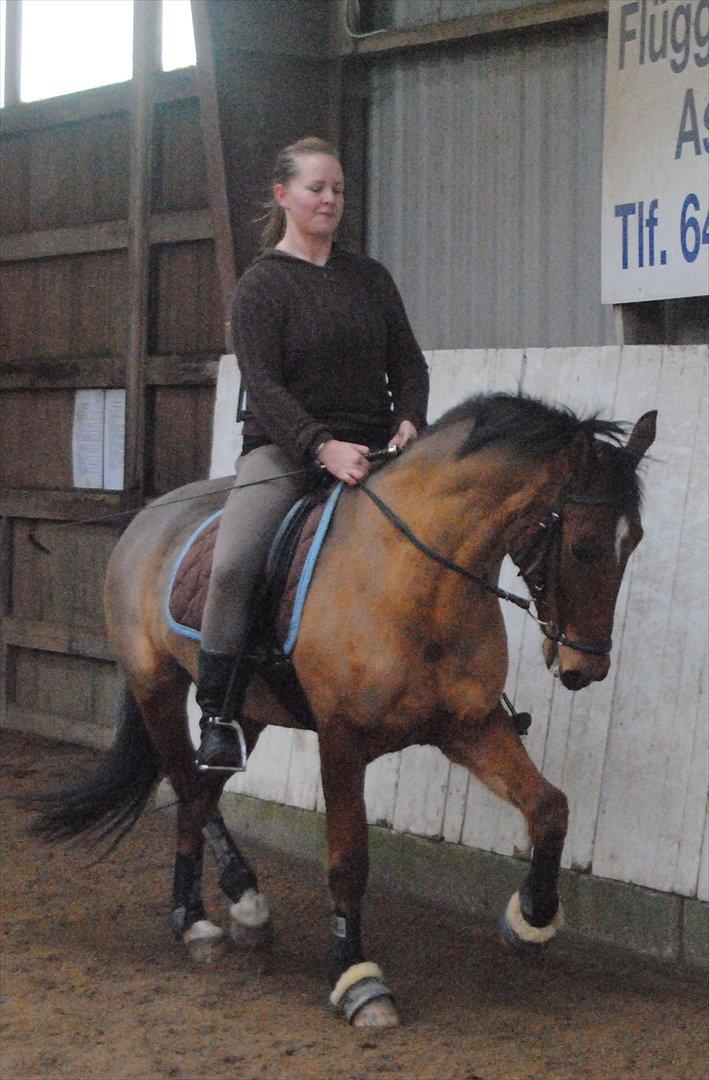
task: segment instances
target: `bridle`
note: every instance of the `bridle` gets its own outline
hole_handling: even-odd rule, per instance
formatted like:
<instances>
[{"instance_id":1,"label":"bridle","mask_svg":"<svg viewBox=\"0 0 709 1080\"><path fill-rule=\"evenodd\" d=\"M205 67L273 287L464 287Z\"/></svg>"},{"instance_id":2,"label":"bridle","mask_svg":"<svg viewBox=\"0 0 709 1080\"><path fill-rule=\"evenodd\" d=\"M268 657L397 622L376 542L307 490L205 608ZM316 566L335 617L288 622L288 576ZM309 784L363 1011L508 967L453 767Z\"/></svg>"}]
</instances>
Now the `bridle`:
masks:
<instances>
[{"instance_id":1,"label":"bridle","mask_svg":"<svg viewBox=\"0 0 709 1080\"><path fill-rule=\"evenodd\" d=\"M567 504L619 507L619 503L613 500L596 498L574 489L574 479L570 475L564 482L552 506L543 519L539 521L533 535L519 552L509 551L510 557L518 568L518 575L524 579L534 599L535 606L546 600L549 590L549 565L553 554L555 558L558 582L560 575L564 518L564 509ZM563 629L565 622L561 600L562 595L558 589L555 598L556 620L537 620L546 637L558 645L562 645L587 655L604 656L610 653L613 643L611 637L598 646L570 638Z\"/></svg>"},{"instance_id":2,"label":"bridle","mask_svg":"<svg viewBox=\"0 0 709 1080\"><path fill-rule=\"evenodd\" d=\"M358 486L397 530L420 551L435 562L477 584L484 590L521 608L535 620L548 640L581 653L593 656L605 656L612 650L612 638L597 645L569 638L564 629L564 619L557 590L555 620L543 620L531 610L533 602L536 607L546 599L549 589L549 564L551 557L555 554L558 580L561 560L564 510L567 503L591 506L617 506L617 502L606 499L597 499L574 489L574 477L570 475L564 481L551 508L538 524L531 538L518 553L510 551L509 554L532 593L533 600L509 592L494 584L485 575L466 569L421 540L400 516L374 492L363 483Z\"/></svg>"}]
</instances>

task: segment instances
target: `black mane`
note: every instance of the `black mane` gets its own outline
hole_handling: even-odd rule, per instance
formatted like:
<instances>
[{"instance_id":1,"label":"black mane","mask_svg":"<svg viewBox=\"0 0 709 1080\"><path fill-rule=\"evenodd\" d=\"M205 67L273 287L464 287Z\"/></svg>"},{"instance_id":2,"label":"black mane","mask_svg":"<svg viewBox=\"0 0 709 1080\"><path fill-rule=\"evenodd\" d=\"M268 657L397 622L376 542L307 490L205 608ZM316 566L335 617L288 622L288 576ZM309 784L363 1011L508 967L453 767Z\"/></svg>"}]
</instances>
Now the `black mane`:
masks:
<instances>
[{"instance_id":1,"label":"black mane","mask_svg":"<svg viewBox=\"0 0 709 1080\"><path fill-rule=\"evenodd\" d=\"M607 484L614 494L614 501L627 505L638 505L640 498L640 483L634 464L621 441L627 434L627 424L599 419L596 414L582 419L569 408L556 407L523 394L491 393L475 395L449 410L428 430L432 434L458 423L469 423L469 430L457 452L460 459L495 443L508 446L514 453L544 459L573 443L579 435L585 434L593 441L596 461L606 474Z\"/></svg>"}]
</instances>

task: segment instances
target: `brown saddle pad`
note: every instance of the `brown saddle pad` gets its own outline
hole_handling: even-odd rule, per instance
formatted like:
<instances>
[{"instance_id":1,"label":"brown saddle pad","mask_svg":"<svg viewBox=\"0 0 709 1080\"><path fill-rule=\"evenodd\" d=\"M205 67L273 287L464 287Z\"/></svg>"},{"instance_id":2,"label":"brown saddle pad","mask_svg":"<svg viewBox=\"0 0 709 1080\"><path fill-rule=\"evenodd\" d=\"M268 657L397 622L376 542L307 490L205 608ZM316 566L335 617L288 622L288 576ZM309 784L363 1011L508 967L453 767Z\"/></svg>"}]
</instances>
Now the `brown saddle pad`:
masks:
<instances>
[{"instance_id":1,"label":"brown saddle pad","mask_svg":"<svg viewBox=\"0 0 709 1080\"><path fill-rule=\"evenodd\" d=\"M177 631L195 637L199 635L213 561L214 548L221 514L201 526L176 567L168 603L169 613ZM297 588L306 558L324 510L324 503L315 506L306 520L297 545L281 600L275 629L277 640L282 643L288 634Z\"/></svg>"}]
</instances>

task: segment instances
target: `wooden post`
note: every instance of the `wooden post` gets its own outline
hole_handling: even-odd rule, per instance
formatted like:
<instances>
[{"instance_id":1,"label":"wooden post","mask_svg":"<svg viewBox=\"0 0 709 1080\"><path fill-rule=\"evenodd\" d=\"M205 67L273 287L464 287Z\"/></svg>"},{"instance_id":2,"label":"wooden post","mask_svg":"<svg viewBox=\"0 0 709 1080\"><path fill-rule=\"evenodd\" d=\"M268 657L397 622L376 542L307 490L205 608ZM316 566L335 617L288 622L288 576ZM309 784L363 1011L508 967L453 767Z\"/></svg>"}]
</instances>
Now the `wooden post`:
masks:
<instances>
[{"instance_id":1,"label":"wooden post","mask_svg":"<svg viewBox=\"0 0 709 1080\"><path fill-rule=\"evenodd\" d=\"M154 76L158 68L159 26L160 5L151 0L136 0L134 12L134 41L131 122L131 160L129 202L128 295L129 299L126 365L126 425L124 502L128 508L142 505L145 483L145 433L146 413L145 390L145 364L147 339L150 211L153 144Z\"/></svg>"},{"instance_id":2,"label":"wooden post","mask_svg":"<svg viewBox=\"0 0 709 1080\"><path fill-rule=\"evenodd\" d=\"M15 105L20 101L20 62L21 40L21 5L20 0L7 0L6 11L5 44L4 106Z\"/></svg>"},{"instance_id":3,"label":"wooden post","mask_svg":"<svg viewBox=\"0 0 709 1080\"><path fill-rule=\"evenodd\" d=\"M209 17L208 5L202 0L192 0L192 12L197 61L197 70L208 194L213 217L217 267L223 306L225 330L225 345L227 352L233 352L230 319L231 302L236 282L234 250L227 191L224 157L219 118L219 108L214 57L214 46Z\"/></svg>"}]
</instances>

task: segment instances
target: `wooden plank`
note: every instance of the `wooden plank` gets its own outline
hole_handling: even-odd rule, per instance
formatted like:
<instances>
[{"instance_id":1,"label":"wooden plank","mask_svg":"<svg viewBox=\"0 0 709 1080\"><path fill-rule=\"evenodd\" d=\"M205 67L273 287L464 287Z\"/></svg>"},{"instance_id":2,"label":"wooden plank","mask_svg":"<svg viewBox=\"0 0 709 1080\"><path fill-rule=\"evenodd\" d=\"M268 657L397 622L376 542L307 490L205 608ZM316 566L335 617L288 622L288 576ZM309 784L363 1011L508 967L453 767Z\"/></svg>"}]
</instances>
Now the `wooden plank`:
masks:
<instances>
[{"instance_id":1,"label":"wooden plank","mask_svg":"<svg viewBox=\"0 0 709 1080\"><path fill-rule=\"evenodd\" d=\"M49 712L23 709L13 704L8 704L1 726L8 729L42 736L54 740L59 740L100 749L108 749L114 741L114 733L112 729L100 728L92 723Z\"/></svg>"},{"instance_id":2,"label":"wooden plank","mask_svg":"<svg viewBox=\"0 0 709 1080\"><path fill-rule=\"evenodd\" d=\"M591 18L607 16L607 0L550 0L506 10L489 11L484 14L401 28L385 29L375 35L354 39L343 36L335 47L335 55L351 55L368 56L443 44L514 32L581 22Z\"/></svg>"},{"instance_id":3,"label":"wooden plank","mask_svg":"<svg viewBox=\"0 0 709 1080\"><path fill-rule=\"evenodd\" d=\"M184 484L207 476L209 465L209 445L204 433L212 429L214 394L212 385L196 386L177 385L158 388L155 392L147 451L150 495L161 494Z\"/></svg>"},{"instance_id":4,"label":"wooden plank","mask_svg":"<svg viewBox=\"0 0 709 1080\"><path fill-rule=\"evenodd\" d=\"M0 484L6 488L27 487L72 488L72 464L71 459L74 394L68 390L57 390L48 395L35 392L16 391L4 394L0 399Z\"/></svg>"},{"instance_id":5,"label":"wooden plank","mask_svg":"<svg viewBox=\"0 0 709 1080\"><path fill-rule=\"evenodd\" d=\"M236 272L234 256L234 239L232 234L225 172L224 151L221 134L212 32L207 4L199 2L192 2L192 13L197 60L197 73L205 159L207 190L216 230L215 247L225 333L226 352L233 352L230 329L226 326L230 316L231 299L236 285Z\"/></svg>"},{"instance_id":6,"label":"wooden plank","mask_svg":"<svg viewBox=\"0 0 709 1080\"><path fill-rule=\"evenodd\" d=\"M62 390L89 387L96 389L119 389L125 385L125 361L116 356L103 356L96 360L35 360L28 357L8 361L0 371L0 390ZM219 362L218 354L202 355L147 356L144 381L148 387L210 387L216 382Z\"/></svg>"},{"instance_id":7,"label":"wooden plank","mask_svg":"<svg viewBox=\"0 0 709 1080\"><path fill-rule=\"evenodd\" d=\"M126 512L120 509L120 494L111 492L87 492L72 490L66 491L5 489L0 492L0 513L8 517L48 520L75 520L79 522L96 522L119 525L127 523Z\"/></svg>"},{"instance_id":8,"label":"wooden plank","mask_svg":"<svg viewBox=\"0 0 709 1080\"><path fill-rule=\"evenodd\" d=\"M15 107L20 100L20 67L22 10L20 0L7 0L6 7L5 30L5 39L3 43L5 51L4 62L4 109Z\"/></svg>"},{"instance_id":9,"label":"wooden plank","mask_svg":"<svg viewBox=\"0 0 709 1080\"><path fill-rule=\"evenodd\" d=\"M147 349L149 247L154 102L152 93L151 74L158 66L157 50L158 6L139 0L134 7L133 68L131 115L131 156L129 211L130 239L128 253L128 342L126 356L126 407L124 493L126 506L142 505L145 483L145 411L144 368Z\"/></svg>"},{"instance_id":10,"label":"wooden plank","mask_svg":"<svg viewBox=\"0 0 709 1080\"><path fill-rule=\"evenodd\" d=\"M696 893L699 900L709 901L709 804L708 802L705 818L702 847L700 856L697 887Z\"/></svg>"},{"instance_id":11,"label":"wooden plank","mask_svg":"<svg viewBox=\"0 0 709 1080\"><path fill-rule=\"evenodd\" d=\"M93 88L36 102L7 104L3 111L3 131L5 135L29 132L56 125L65 124L120 113L129 113L131 106L131 83L127 82L106 87ZM194 98L198 95L196 71L193 67L169 72L154 72L151 78L155 103L160 104Z\"/></svg>"},{"instance_id":12,"label":"wooden plank","mask_svg":"<svg viewBox=\"0 0 709 1080\"><path fill-rule=\"evenodd\" d=\"M627 616L624 624L621 659L624 671L617 679L598 831L593 854L594 873L665 890L672 888L678 851L682 806L676 792L686 790L695 723L672 723L682 667L682 652L677 652L674 639L685 614L673 598L673 583L678 563L691 456L702 396L703 363L693 364L694 348L636 349L649 364L653 358L660 379L655 392L650 381L635 370L632 377L637 413L654 404L659 405L658 434L647 470L646 496L643 514L645 538L634 557Z\"/></svg>"},{"instance_id":13,"label":"wooden plank","mask_svg":"<svg viewBox=\"0 0 709 1080\"><path fill-rule=\"evenodd\" d=\"M293 730L287 780L284 797L285 804L313 810L317 808L318 787L320 780L320 765L318 737L314 732Z\"/></svg>"},{"instance_id":14,"label":"wooden plank","mask_svg":"<svg viewBox=\"0 0 709 1080\"><path fill-rule=\"evenodd\" d=\"M0 372L0 389L11 390L34 389L101 388L119 388L124 385L125 369L125 360L114 357L101 357L94 359L43 360L27 359L7 360Z\"/></svg>"},{"instance_id":15,"label":"wooden plank","mask_svg":"<svg viewBox=\"0 0 709 1080\"><path fill-rule=\"evenodd\" d=\"M146 361L145 374L146 386L191 386L214 385L217 381L219 366L219 354L210 355L149 356Z\"/></svg>"},{"instance_id":16,"label":"wooden plank","mask_svg":"<svg viewBox=\"0 0 709 1080\"><path fill-rule=\"evenodd\" d=\"M130 231L128 222L123 219L91 225L43 230L6 236L0 240L0 262L14 262L69 255L124 249L128 247ZM165 244L213 238L214 232L210 210L200 209L152 215L149 225L149 243L154 244Z\"/></svg>"},{"instance_id":17,"label":"wooden plank","mask_svg":"<svg viewBox=\"0 0 709 1080\"><path fill-rule=\"evenodd\" d=\"M194 99L157 107L155 122L155 162L153 172L153 210L163 213L170 213L204 209L208 204L203 143L200 122L199 101Z\"/></svg>"},{"instance_id":18,"label":"wooden plank","mask_svg":"<svg viewBox=\"0 0 709 1080\"><path fill-rule=\"evenodd\" d=\"M13 618L7 618L3 630L4 638L7 645L71 655L77 655L99 660L113 661L115 658L106 638L78 630L66 630L45 622Z\"/></svg>"}]
</instances>

